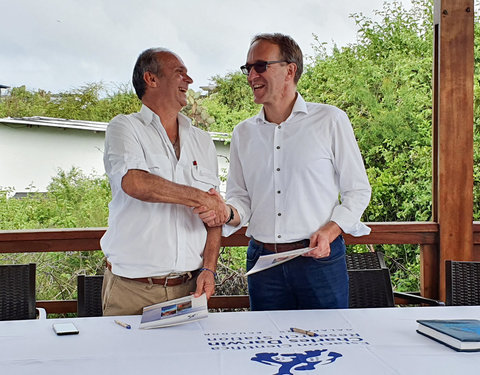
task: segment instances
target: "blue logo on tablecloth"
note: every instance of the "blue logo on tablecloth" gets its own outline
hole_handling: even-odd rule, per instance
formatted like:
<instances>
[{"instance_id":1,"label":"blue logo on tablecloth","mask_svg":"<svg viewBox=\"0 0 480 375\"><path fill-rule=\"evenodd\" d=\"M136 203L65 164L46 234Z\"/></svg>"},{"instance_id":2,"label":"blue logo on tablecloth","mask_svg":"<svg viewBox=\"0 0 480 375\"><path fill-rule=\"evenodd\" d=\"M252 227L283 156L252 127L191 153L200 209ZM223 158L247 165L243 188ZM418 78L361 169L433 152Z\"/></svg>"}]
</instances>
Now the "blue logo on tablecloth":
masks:
<instances>
[{"instance_id":1,"label":"blue logo on tablecloth","mask_svg":"<svg viewBox=\"0 0 480 375\"><path fill-rule=\"evenodd\" d=\"M250 359L263 364L272 365L280 365L278 371L275 375L293 375L292 370L297 371L306 371L315 370L315 365L324 365L332 363L338 358L343 356L342 354L335 352L330 352L326 349L321 350L316 350L306 351L303 353L288 353L284 354L274 353L258 353Z\"/></svg>"}]
</instances>

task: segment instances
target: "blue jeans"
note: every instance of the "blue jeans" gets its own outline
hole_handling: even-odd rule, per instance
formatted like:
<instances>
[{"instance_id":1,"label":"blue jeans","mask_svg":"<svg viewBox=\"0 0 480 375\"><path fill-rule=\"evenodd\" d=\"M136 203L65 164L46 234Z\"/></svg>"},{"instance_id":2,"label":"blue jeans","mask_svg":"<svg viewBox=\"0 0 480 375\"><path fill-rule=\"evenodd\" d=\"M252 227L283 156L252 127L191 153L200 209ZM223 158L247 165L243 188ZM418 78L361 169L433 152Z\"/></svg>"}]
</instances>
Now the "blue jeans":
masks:
<instances>
[{"instance_id":1,"label":"blue jeans","mask_svg":"<svg viewBox=\"0 0 480 375\"><path fill-rule=\"evenodd\" d=\"M331 249L330 257L318 259L310 257L299 256L294 259L260 272L248 276L248 285L251 311L270 310L320 309L337 308L348 308L349 302L349 295L348 276L345 257L345 244L342 236L338 236L330 245ZM250 239L247 254L247 271L251 269L261 255L268 255L272 253Z\"/></svg>"}]
</instances>

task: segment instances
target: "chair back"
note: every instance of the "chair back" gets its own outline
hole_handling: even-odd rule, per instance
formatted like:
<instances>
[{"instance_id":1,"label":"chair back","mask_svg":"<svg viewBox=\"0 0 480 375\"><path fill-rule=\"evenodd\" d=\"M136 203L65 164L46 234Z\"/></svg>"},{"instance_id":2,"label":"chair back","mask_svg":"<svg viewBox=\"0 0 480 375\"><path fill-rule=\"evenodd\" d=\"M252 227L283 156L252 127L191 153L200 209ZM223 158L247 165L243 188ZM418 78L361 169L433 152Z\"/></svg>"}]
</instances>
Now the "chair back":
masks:
<instances>
[{"instance_id":1,"label":"chair back","mask_svg":"<svg viewBox=\"0 0 480 375\"><path fill-rule=\"evenodd\" d=\"M362 270L369 269L375 269L386 268L386 266L384 258L384 254L380 252L368 252L364 253L354 253L346 254L347 270L364 269Z\"/></svg>"},{"instance_id":2,"label":"chair back","mask_svg":"<svg viewBox=\"0 0 480 375\"><path fill-rule=\"evenodd\" d=\"M103 275L95 275L93 276L77 275L77 291L78 295L77 306L77 313L78 317L88 317L101 316L103 315L102 308L102 299L101 295L103 280Z\"/></svg>"},{"instance_id":3,"label":"chair back","mask_svg":"<svg viewBox=\"0 0 480 375\"><path fill-rule=\"evenodd\" d=\"M446 263L446 305L453 305L457 306L468 305L480 305L480 262L466 261L455 261L447 260Z\"/></svg>"},{"instance_id":4,"label":"chair back","mask_svg":"<svg viewBox=\"0 0 480 375\"><path fill-rule=\"evenodd\" d=\"M394 307L394 297L388 268L382 268L379 269L348 270L349 282L349 307L352 308Z\"/></svg>"},{"instance_id":5,"label":"chair back","mask_svg":"<svg viewBox=\"0 0 480 375\"><path fill-rule=\"evenodd\" d=\"M12 320L35 319L36 315L36 298L35 294L36 270L36 264L32 263L31 264L15 265L0 265L0 320Z\"/></svg>"}]
</instances>

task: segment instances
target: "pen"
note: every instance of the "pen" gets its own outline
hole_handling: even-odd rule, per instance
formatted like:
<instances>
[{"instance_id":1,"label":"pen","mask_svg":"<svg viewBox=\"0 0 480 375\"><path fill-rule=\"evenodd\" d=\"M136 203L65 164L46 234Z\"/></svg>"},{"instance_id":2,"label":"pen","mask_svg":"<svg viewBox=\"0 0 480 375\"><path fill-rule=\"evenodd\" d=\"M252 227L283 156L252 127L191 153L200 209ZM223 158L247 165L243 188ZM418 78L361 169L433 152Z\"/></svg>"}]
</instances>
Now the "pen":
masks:
<instances>
[{"instance_id":1,"label":"pen","mask_svg":"<svg viewBox=\"0 0 480 375\"><path fill-rule=\"evenodd\" d=\"M129 324L116 320L115 319L115 323L127 329L131 329L131 326Z\"/></svg>"},{"instance_id":2,"label":"pen","mask_svg":"<svg viewBox=\"0 0 480 375\"><path fill-rule=\"evenodd\" d=\"M317 336L318 335L314 332L297 328L290 328L290 331L294 332L299 333L313 337Z\"/></svg>"}]
</instances>

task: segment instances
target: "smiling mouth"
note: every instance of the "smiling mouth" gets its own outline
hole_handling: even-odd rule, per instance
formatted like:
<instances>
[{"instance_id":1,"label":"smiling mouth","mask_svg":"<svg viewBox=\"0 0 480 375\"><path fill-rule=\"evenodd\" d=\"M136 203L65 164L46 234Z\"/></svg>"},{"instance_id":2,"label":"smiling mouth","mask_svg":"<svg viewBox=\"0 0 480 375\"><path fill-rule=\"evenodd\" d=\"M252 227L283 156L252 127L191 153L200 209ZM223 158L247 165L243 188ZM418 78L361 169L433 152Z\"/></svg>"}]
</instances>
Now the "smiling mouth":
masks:
<instances>
[{"instance_id":1,"label":"smiling mouth","mask_svg":"<svg viewBox=\"0 0 480 375\"><path fill-rule=\"evenodd\" d=\"M187 93L187 89L183 88L179 88L179 92L180 91L184 93Z\"/></svg>"},{"instance_id":2,"label":"smiling mouth","mask_svg":"<svg viewBox=\"0 0 480 375\"><path fill-rule=\"evenodd\" d=\"M253 91L260 89L266 86L263 84L255 84L253 85L252 86Z\"/></svg>"}]
</instances>

